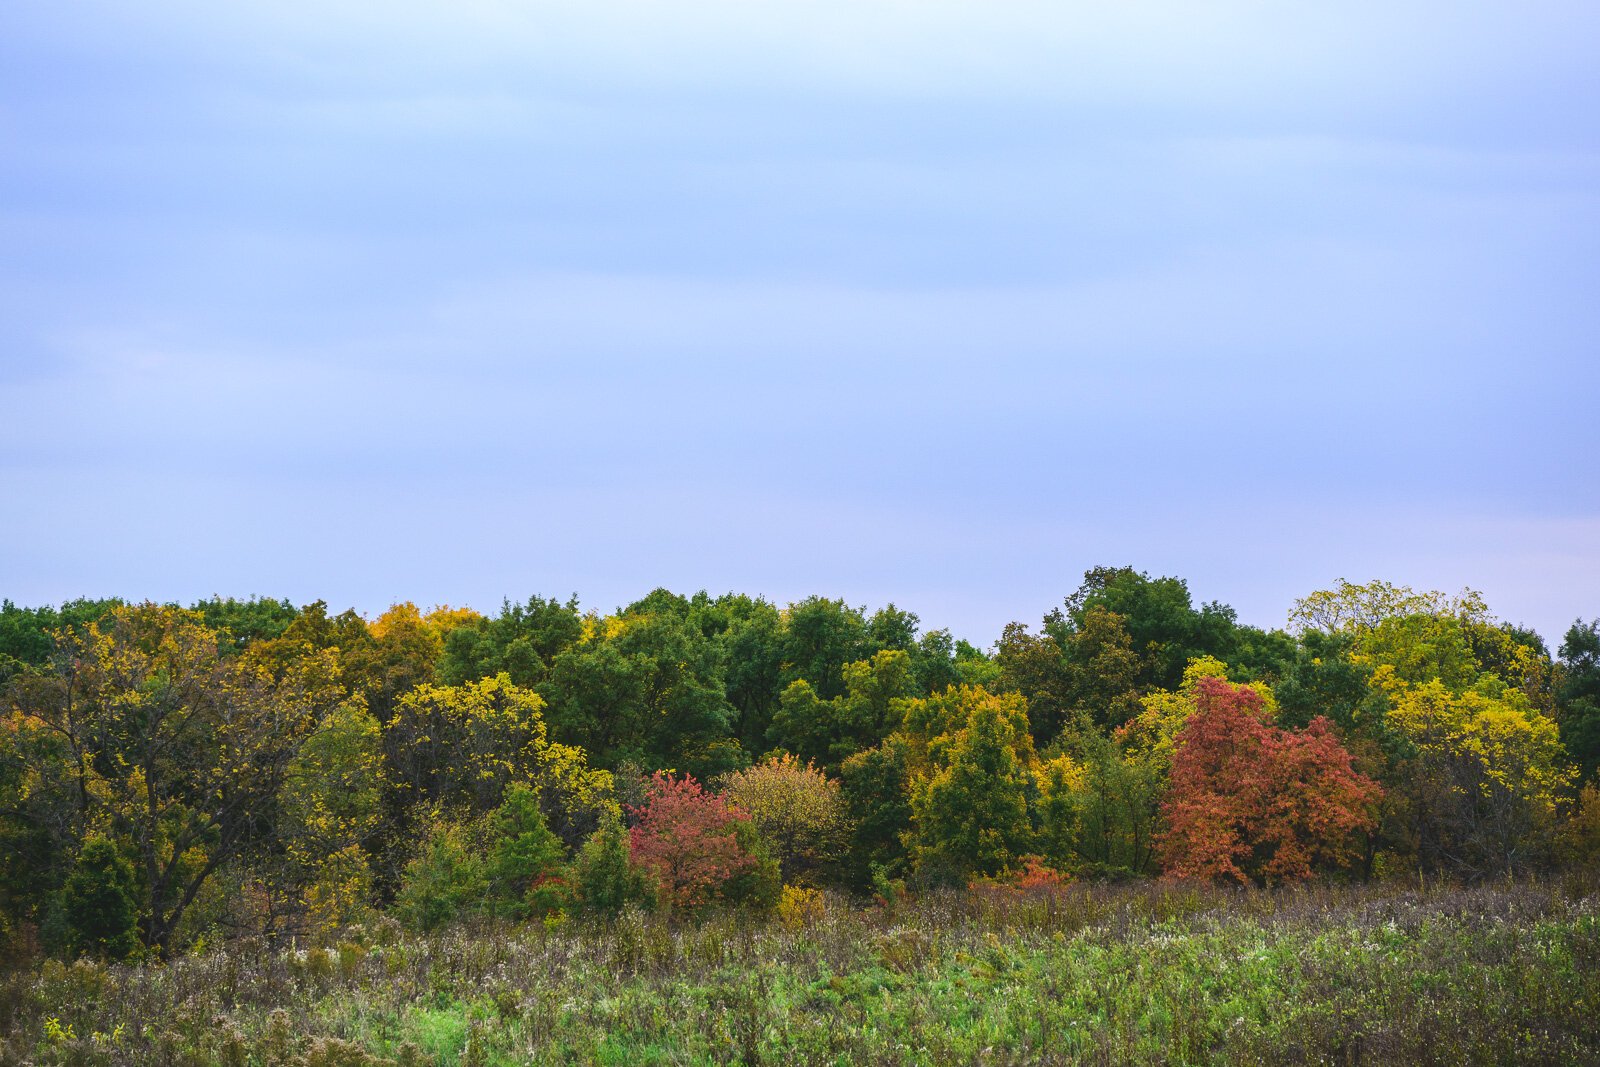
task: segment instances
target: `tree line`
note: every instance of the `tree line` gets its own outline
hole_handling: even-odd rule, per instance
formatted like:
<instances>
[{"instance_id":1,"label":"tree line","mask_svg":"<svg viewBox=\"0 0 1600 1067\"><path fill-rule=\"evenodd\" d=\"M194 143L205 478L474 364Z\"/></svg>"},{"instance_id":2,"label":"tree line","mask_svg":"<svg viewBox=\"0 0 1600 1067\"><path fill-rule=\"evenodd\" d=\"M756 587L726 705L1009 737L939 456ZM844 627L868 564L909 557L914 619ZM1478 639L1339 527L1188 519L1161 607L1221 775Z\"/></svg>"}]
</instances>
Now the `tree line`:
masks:
<instances>
[{"instance_id":1,"label":"tree line","mask_svg":"<svg viewBox=\"0 0 1600 1067\"><path fill-rule=\"evenodd\" d=\"M0 603L0 856L0 932L11 953L160 958L222 937L326 934L385 915L422 930L473 916L546 923L633 906L691 914L707 906L806 909L824 887L888 899L934 885L1044 885L1067 878L1186 878L1267 885L1312 878L1485 878L1600 860L1600 620L1574 623L1554 656L1537 633L1496 620L1479 594L1422 592L1377 581L1314 592L1295 603L1284 630L1246 626L1222 603L1195 605L1184 580L1100 567L1036 627L1014 622L984 650L891 605L872 611L818 596L780 607L756 596L654 593L610 614L582 610L577 598L506 601L496 615L399 603L375 618L268 598L207 600L188 607L84 600L38 609Z\"/></svg>"}]
</instances>

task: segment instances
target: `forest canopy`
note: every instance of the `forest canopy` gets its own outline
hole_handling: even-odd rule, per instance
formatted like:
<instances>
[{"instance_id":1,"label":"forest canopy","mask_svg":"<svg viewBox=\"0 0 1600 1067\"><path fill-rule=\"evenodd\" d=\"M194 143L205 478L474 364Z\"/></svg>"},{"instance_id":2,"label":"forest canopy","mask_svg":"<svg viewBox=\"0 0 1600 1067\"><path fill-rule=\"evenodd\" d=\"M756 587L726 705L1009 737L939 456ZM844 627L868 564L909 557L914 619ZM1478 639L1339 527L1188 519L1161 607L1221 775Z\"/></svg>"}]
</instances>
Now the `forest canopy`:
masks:
<instances>
[{"instance_id":1,"label":"forest canopy","mask_svg":"<svg viewBox=\"0 0 1600 1067\"><path fill-rule=\"evenodd\" d=\"M373 618L318 602L216 598L187 606L85 599L49 608L0 603L0 850L0 933L13 948L112 958L163 957L220 937L326 932L384 913L420 930L479 914L519 921L642 907L692 914L711 907L785 907L822 888L887 898L926 887L1023 879L1172 878L1266 885L1313 879L1444 878L1466 882L1600 859L1600 621L1576 621L1553 653L1535 633L1497 620L1479 594L1422 592L1377 581L1312 592L1292 605L1284 630L1247 626L1223 603L1194 604L1185 581L1122 568L1096 568L1038 624L1010 623L990 648L978 648L892 604L871 610L817 595L782 607L757 596L657 591L609 614L581 608L575 597L505 601L497 613L399 603Z\"/></svg>"}]
</instances>

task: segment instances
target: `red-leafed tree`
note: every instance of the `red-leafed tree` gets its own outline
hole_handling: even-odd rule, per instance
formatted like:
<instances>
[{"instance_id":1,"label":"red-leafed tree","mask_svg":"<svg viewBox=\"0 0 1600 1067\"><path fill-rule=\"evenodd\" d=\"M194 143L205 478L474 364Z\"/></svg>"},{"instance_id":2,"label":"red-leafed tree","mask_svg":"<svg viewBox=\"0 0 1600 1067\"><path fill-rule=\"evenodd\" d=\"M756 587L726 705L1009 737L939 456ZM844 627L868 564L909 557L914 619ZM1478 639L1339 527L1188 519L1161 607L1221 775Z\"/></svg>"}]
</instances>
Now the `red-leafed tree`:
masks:
<instances>
[{"instance_id":1,"label":"red-leafed tree","mask_svg":"<svg viewBox=\"0 0 1600 1067\"><path fill-rule=\"evenodd\" d=\"M1303 732L1283 730L1269 722L1260 695L1247 687L1208 677L1199 683L1198 709L1179 732L1163 813L1167 826L1162 841L1164 868L1170 877L1269 883L1306 879L1318 869L1341 866L1353 859L1355 836L1374 825L1374 807L1382 792L1377 783L1353 769L1351 758L1324 717L1316 717Z\"/></svg>"},{"instance_id":2,"label":"red-leafed tree","mask_svg":"<svg viewBox=\"0 0 1600 1067\"><path fill-rule=\"evenodd\" d=\"M718 795L706 792L691 775L677 780L657 771L648 784L645 804L631 809L637 820L629 835L633 860L653 871L659 881L662 899L677 908L693 909L713 899L731 879L750 870L756 862L739 841L739 825L746 821Z\"/></svg>"}]
</instances>

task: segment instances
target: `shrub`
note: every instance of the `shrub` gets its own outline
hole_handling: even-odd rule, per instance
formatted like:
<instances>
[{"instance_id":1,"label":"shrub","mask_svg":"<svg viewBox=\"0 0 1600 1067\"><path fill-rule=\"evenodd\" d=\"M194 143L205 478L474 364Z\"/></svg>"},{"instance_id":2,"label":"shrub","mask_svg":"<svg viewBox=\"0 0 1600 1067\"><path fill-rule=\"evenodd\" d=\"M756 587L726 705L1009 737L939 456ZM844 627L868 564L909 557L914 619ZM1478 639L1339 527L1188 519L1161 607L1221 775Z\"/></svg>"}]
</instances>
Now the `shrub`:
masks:
<instances>
[{"instance_id":1,"label":"shrub","mask_svg":"<svg viewBox=\"0 0 1600 1067\"><path fill-rule=\"evenodd\" d=\"M348 924L366 917L372 889L372 875L367 855L359 845L350 845L329 855L316 865L314 881L304 890L307 918L312 934L325 937Z\"/></svg>"},{"instance_id":2,"label":"shrub","mask_svg":"<svg viewBox=\"0 0 1600 1067\"><path fill-rule=\"evenodd\" d=\"M1590 782L1582 789L1569 817L1563 826L1558 839L1562 858L1568 866L1580 868L1600 865L1600 788Z\"/></svg>"},{"instance_id":3,"label":"shrub","mask_svg":"<svg viewBox=\"0 0 1600 1067\"><path fill-rule=\"evenodd\" d=\"M480 904L489 889L483 859L471 849L462 827L446 824L435 831L422 852L407 864L395 905L397 914L408 927L426 932L461 917Z\"/></svg>"},{"instance_id":4,"label":"shrub","mask_svg":"<svg viewBox=\"0 0 1600 1067\"><path fill-rule=\"evenodd\" d=\"M781 922L790 929L799 929L823 919L826 914L823 893L817 889L790 885L783 887L777 907L777 913Z\"/></svg>"},{"instance_id":5,"label":"shrub","mask_svg":"<svg viewBox=\"0 0 1600 1067\"><path fill-rule=\"evenodd\" d=\"M769 911L777 906L783 885L780 868L766 840L751 821L740 819L734 823L734 835L736 842L751 862L748 866L729 877L722 887L721 897L728 902L763 911Z\"/></svg>"},{"instance_id":6,"label":"shrub","mask_svg":"<svg viewBox=\"0 0 1600 1067\"><path fill-rule=\"evenodd\" d=\"M1039 856L1024 856L1020 868L998 877L975 879L969 884L969 890L979 899L993 900L1011 898L1047 896L1061 891L1071 883L1069 878L1050 866Z\"/></svg>"}]
</instances>

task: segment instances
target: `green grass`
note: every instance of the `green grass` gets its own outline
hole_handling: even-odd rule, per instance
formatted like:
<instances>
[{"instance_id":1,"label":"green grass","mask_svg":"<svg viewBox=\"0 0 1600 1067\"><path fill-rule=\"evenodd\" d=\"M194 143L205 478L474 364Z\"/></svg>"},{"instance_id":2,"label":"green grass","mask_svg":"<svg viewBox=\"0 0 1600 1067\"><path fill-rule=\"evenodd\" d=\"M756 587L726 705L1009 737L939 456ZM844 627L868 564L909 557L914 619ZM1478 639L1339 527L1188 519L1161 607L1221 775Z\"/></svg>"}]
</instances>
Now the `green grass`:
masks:
<instances>
[{"instance_id":1,"label":"green grass","mask_svg":"<svg viewBox=\"0 0 1600 1067\"><path fill-rule=\"evenodd\" d=\"M410 939L387 925L367 931L339 953L237 945L155 968L47 965L9 978L0 993L3 1063L70 1064L576 1064L1441 1063L1600 1063L1600 900L1545 885L1419 892L1387 887L1234 892L1162 886L1076 887L1052 896L941 895L888 912L832 900L827 918L802 930L736 913L689 924L633 914L603 928L481 927Z\"/></svg>"}]
</instances>

